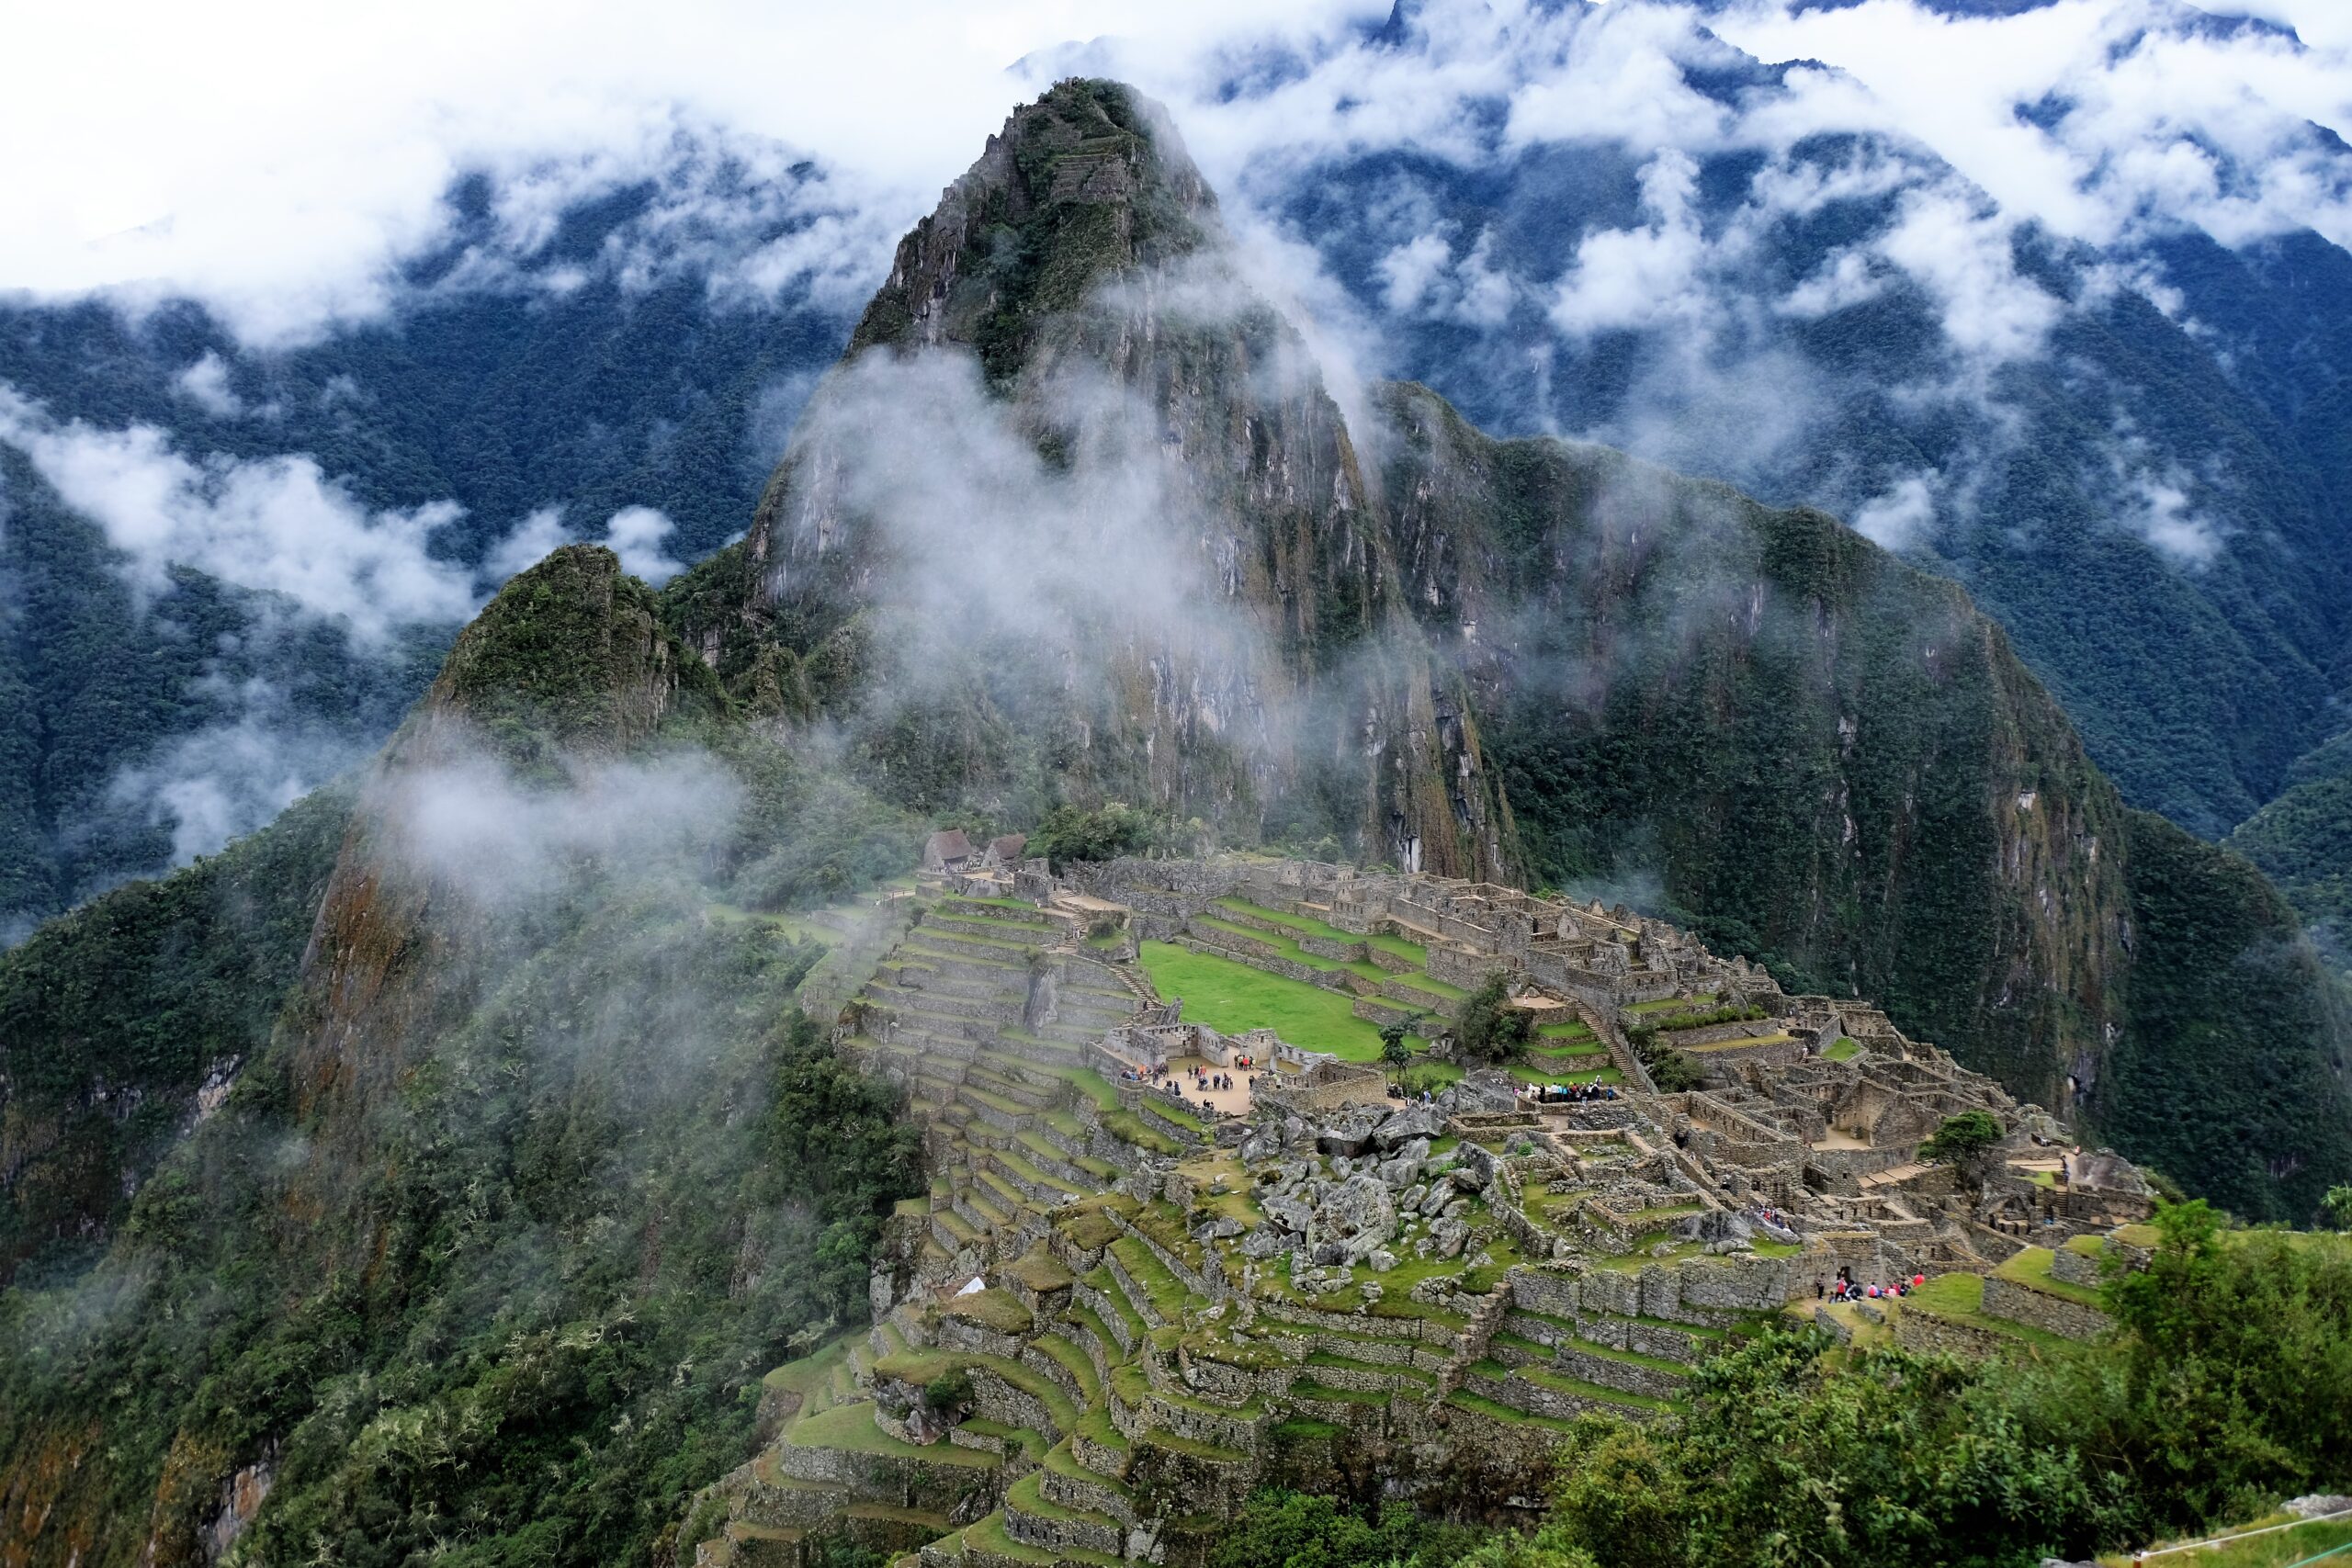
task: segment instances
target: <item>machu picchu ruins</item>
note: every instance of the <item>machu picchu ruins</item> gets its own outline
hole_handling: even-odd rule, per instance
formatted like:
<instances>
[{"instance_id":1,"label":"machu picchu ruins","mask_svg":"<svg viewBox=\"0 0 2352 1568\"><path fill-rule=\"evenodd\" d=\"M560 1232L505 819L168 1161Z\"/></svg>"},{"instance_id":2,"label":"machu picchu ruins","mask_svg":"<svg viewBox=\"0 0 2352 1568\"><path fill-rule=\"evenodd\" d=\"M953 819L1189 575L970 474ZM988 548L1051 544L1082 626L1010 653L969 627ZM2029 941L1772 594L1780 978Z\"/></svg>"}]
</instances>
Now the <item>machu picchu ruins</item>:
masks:
<instances>
[{"instance_id":1,"label":"machu picchu ruins","mask_svg":"<svg viewBox=\"0 0 2352 1568\"><path fill-rule=\"evenodd\" d=\"M700 1564L800 1563L803 1542L834 1530L922 1567L1189 1562L1256 1488L1271 1483L1448 1495L1503 1514L1541 1491L1552 1450L1580 1414L1672 1419L1694 1364L1786 1313L1832 1333L1974 1354L2023 1340L2097 1335L2100 1256L2145 1247L2152 1196L2139 1172L1855 999L1787 994L1762 970L1638 913L1455 879L1245 856L1075 864L1059 876L1009 840L977 848L958 832L933 836L914 884L869 901L852 924L870 973L845 1000L837 965L822 996L845 1052L904 1086L925 1131L930 1195L901 1204L872 1280L872 1316L767 1379L761 1455L705 1495ZM1509 1061L1458 1061L1446 1019L1498 975L1527 1040ZM1989 1114L1999 1141L1970 1163L1922 1156L1947 1118Z\"/></svg>"}]
</instances>

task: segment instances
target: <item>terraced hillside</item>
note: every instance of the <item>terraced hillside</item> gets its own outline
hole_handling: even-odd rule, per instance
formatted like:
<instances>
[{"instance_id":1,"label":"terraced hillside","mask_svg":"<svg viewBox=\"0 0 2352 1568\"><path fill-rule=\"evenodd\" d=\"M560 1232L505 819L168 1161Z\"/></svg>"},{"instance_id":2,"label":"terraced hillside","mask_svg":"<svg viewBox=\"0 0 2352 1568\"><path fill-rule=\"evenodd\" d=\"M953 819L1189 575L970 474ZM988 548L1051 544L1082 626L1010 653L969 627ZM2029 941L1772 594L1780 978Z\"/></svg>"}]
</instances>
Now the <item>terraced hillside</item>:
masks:
<instances>
[{"instance_id":1,"label":"terraced hillside","mask_svg":"<svg viewBox=\"0 0 2352 1568\"><path fill-rule=\"evenodd\" d=\"M1825 1308L1821 1321L1845 1336L1894 1332L1972 1350L2103 1328L2086 1301L2104 1247L2093 1199L2052 1189L2039 1223L2068 1246L2028 1248L1996 1224L1962 1219L1916 1150L1939 1107L1992 1104L2013 1124L2000 1185L2044 1190L2029 1116L1859 1005L1833 1030L1743 966L1724 967L1654 924L1597 913L1614 998L1526 984L1513 1003L1532 1013L1531 1043L1506 1073L1436 1062L1444 1004L1478 966L1524 961L1477 938L1526 896L1430 878L1363 879L1329 868L1243 860L1133 864L1065 880L1029 866L927 874L897 942L840 1018L845 1049L906 1085L924 1126L931 1190L901 1204L872 1288L876 1319L770 1376L763 1408L775 1433L758 1459L705 1495L683 1527L701 1565L808 1562L812 1542L841 1535L930 1568L1197 1561L1221 1524L1267 1483L1365 1493L1444 1486L1446 1506L1474 1513L1539 1486L1560 1435L1588 1412L1656 1422L1684 1408L1692 1367L1768 1319L1814 1313L1816 1280L1939 1275L1906 1312ZM1400 1015L1426 1021L1418 1069L1445 1066L1454 1082L1433 1100L1401 1100L1363 1056L1362 1033ZM1709 1061L1705 1091L1649 1090L1633 1040L1669 1040ZM1526 1086L1606 1083L1618 1092L1526 1097ZM1198 1069L1220 1077L1197 1100L1177 1089Z\"/></svg>"}]
</instances>

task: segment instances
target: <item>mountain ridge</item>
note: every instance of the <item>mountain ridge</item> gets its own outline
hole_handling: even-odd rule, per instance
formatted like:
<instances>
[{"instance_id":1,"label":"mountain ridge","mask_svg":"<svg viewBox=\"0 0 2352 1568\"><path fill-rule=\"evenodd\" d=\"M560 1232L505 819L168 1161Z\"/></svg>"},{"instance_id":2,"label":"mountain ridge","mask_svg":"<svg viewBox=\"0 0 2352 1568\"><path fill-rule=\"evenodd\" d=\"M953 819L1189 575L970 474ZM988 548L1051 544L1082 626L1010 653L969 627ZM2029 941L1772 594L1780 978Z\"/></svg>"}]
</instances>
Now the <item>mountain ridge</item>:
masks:
<instances>
[{"instance_id":1,"label":"mountain ridge","mask_svg":"<svg viewBox=\"0 0 2352 1568\"><path fill-rule=\"evenodd\" d=\"M2039 1086L2089 1068L2094 1126L2252 1214L2302 1214L2346 1166L2333 993L2274 893L2245 863L2126 811L2054 705L1966 598L1814 512L1780 509L1593 447L1488 441L1428 393L1385 390L1395 431L1375 477L1294 330L1189 254L1170 273L1087 265L1077 308L994 324L1019 351L1001 376L949 330L928 354L869 343L821 386L746 539L654 594L600 547L563 549L505 585L345 807L324 798L222 857L240 893L276 884L275 944L220 981L218 1037L248 1047L206 1114L205 1052L141 1065L141 1101L159 1109L136 1148L99 1141L119 1097L80 1069L104 1052L136 1062L136 996L61 1003L53 985L129 915L126 964L247 937L209 921L220 866L123 890L0 959L0 1061L12 1119L37 1063L51 1111L8 1123L88 1151L24 1212L78 1254L0 1299L0 1324L26 1353L0 1359L0 1518L33 1520L29 1562L196 1561L224 1531L249 1562L320 1550L373 1568L478 1529L587 1561L659 1552L691 1495L749 1451L757 1376L868 1306L867 1261L922 1162L899 1098L847 1070L795 1001L818 953L786 916L910 862L916 825L1035 826L1050 809L1140 802L1170 836L1300 841L1472 875L1658 874L1661 897L1700 904L1702 936L1793 973L1877 981L1946 1048ZM994 158L1034 191L1063 188L1054 157L1020 160L1029 136L1143 173L1148 124L1116 84L1070 83L1016 114ZM1023 239L1010 206L921 285L943 322L988 321ZM1099 163L1029 218L1080 218L1126 246ZM946 488L892 488L899 467L944 455ZM299 955L283 940L312 877L323 878Z\"/></svg>"}]
</instances>

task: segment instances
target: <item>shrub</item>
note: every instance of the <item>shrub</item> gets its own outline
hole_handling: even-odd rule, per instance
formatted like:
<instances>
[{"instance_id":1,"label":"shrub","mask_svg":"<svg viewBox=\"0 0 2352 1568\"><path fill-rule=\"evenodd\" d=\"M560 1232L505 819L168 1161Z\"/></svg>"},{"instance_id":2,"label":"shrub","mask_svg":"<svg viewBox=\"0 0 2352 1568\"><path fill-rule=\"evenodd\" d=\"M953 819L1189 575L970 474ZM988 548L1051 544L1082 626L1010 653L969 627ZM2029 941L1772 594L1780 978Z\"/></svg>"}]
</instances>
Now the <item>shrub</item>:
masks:
<instances>
[{"instance_id":1,"label":"shrub","mask_svg":"<svg viewBox=\"0 0 2352 1568\"><path fill-rule=\"evenodd\" d=\"M1146 851L1158 841L1153 821L1143 813L1116 802L1091 811L1067 806L1053 808L1028 840L1027 852L1047 856L1057 874L1070 863L1108 861Z\"/></svg>"},{"instance_id":2,"label":"shrub","mask_svg":"<svg viewBox=\"0 0 2352 1568\"><path fill-rule=\"evenodd\" d=\"M968 1406L974 1396L973 1385L967 1372L958 1367L925 1383L922 1393L925 1404L933 1410L944 1414L957 1412Z\"/></svg>"},{"instance_id":3,"label":"shrub","mask_svg":"<svg viewBox=\"0 0 2352 1568\"><path fill-rule=\"evenodd\" d=\"M1453 1031L1457 1049L1476 1061L1498 1063L1512 1059L1532 1037L1533 1028L1530 1015L1522 1010L1510 1006L1508 977L1499 970L1489 974L1480 987L1459 1004L1455 1014Z\"/></svg>"}]
</instances>

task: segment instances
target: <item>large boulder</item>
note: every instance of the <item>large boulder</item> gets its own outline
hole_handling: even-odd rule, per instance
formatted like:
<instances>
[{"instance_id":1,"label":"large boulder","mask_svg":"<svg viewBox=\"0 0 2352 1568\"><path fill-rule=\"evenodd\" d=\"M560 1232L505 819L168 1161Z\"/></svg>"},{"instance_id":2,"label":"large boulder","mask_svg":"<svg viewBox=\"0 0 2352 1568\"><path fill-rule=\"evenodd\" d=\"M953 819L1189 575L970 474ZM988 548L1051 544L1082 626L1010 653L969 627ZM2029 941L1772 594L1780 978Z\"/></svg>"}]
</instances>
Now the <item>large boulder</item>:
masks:
<instances>
[{"instance_id":1,"label":"large boulder","mask_svg":"<svg viewBox=\"0 0 2352 1568\"><path fill-rule=\"evenodd\" d=\"M1329 1189L1316 1213L1314 1236L1342 1245L1351 1259L1360 1259L1386 1243L1395 1234L1398 1218L1391 1190L1375 1177L1360 1174Z\"/></svg>"},{"instance_id":2,"label":"large boulder","mask_svg":"<svg viewBox=\"0 0 2352 1568\"><path fill-rule=\"evenodd\" d=\"M1470 1074L1447 1091L1451 1110L1469 1113L1508 1112L1520 1108L1515 1081L1495 1069L1481 1069Z\"/></svg>"},{"instance_id":3,"label":"large boulder","mask_svg":"<svg viewBox=\"0 0 2352 1568\"><path fill-rule=\"evenodd\" d=\"M1381 1122L1374 1133L1374 1144L1385 1153L1417 1139L1425 1141L1438 1136L1442 1130L1445 1116L1432 1105L1415 1104L1395 1111Z\"/></svg>"},{"instance_id":4,"label":"large boulder","mask_svg":"<svg viewBox=\"0 0 2352 1568\"><path fill-rule=\"evenodd\" d=\"M1278 1225L1268 1223L1249 1233L1240 1242L1238 1249L1244 1258L1257 1261L1265 1261L1290 1248L1294 1239Z\"/></svg>"},{"instance_id":5,"label":"large boulder","mask_svg":"<svg viewBox=\"0 0 2352 1568\"><path fill-rule=\"evenodd\" d=\"M1376 1173L1381 1180L1393 1190L1401 1190L1412 1186L1419 1176L1428 1154L1428 1145L1426 1139L1416 1139L1396 1150L1392 1157L1377 1165Z\"/></svg>"},{"instance_id":6,"label":"large boulder","mask_svg":"<svg viewBox=\"0 0 2352 1568\"><path fill-rule=\"evenodd\" d=\"M1456 1184L1468 1191L1482 1191L1493 1181L1497 1167L1497 1156L1482 1145L1464 1140L1456 1149L1457 1162L1448 1178Z\"/></svg>"},{"instance_id":7,"label":"large boulder","mask_svg":"<svg viewBox=\"0 0 2352 1568\"><path fill-rule=\"evenodd\" d=\"M1297 1197L1285 1195L1273 1195L1261 1199L1260 1206L1270 1223L1288 1231L1304 1232L1309 1229L1313 1217L1312 1212L1307 1203Z\"/></svg>"},{"instance_id":8,"label":"large boulder","mask_svg":"<svg viewBox=\"0 0 2352 1568\"><path fill-rule=\"evenodd\" d=\"M1363 1152L1371 1144L1374 1134L1388 1112L1378 1105L1344 1108L1317 1129L1316 1142L1317 1148L1327 1155L1352 1157Z\"/></svg>"}]
</instances>

